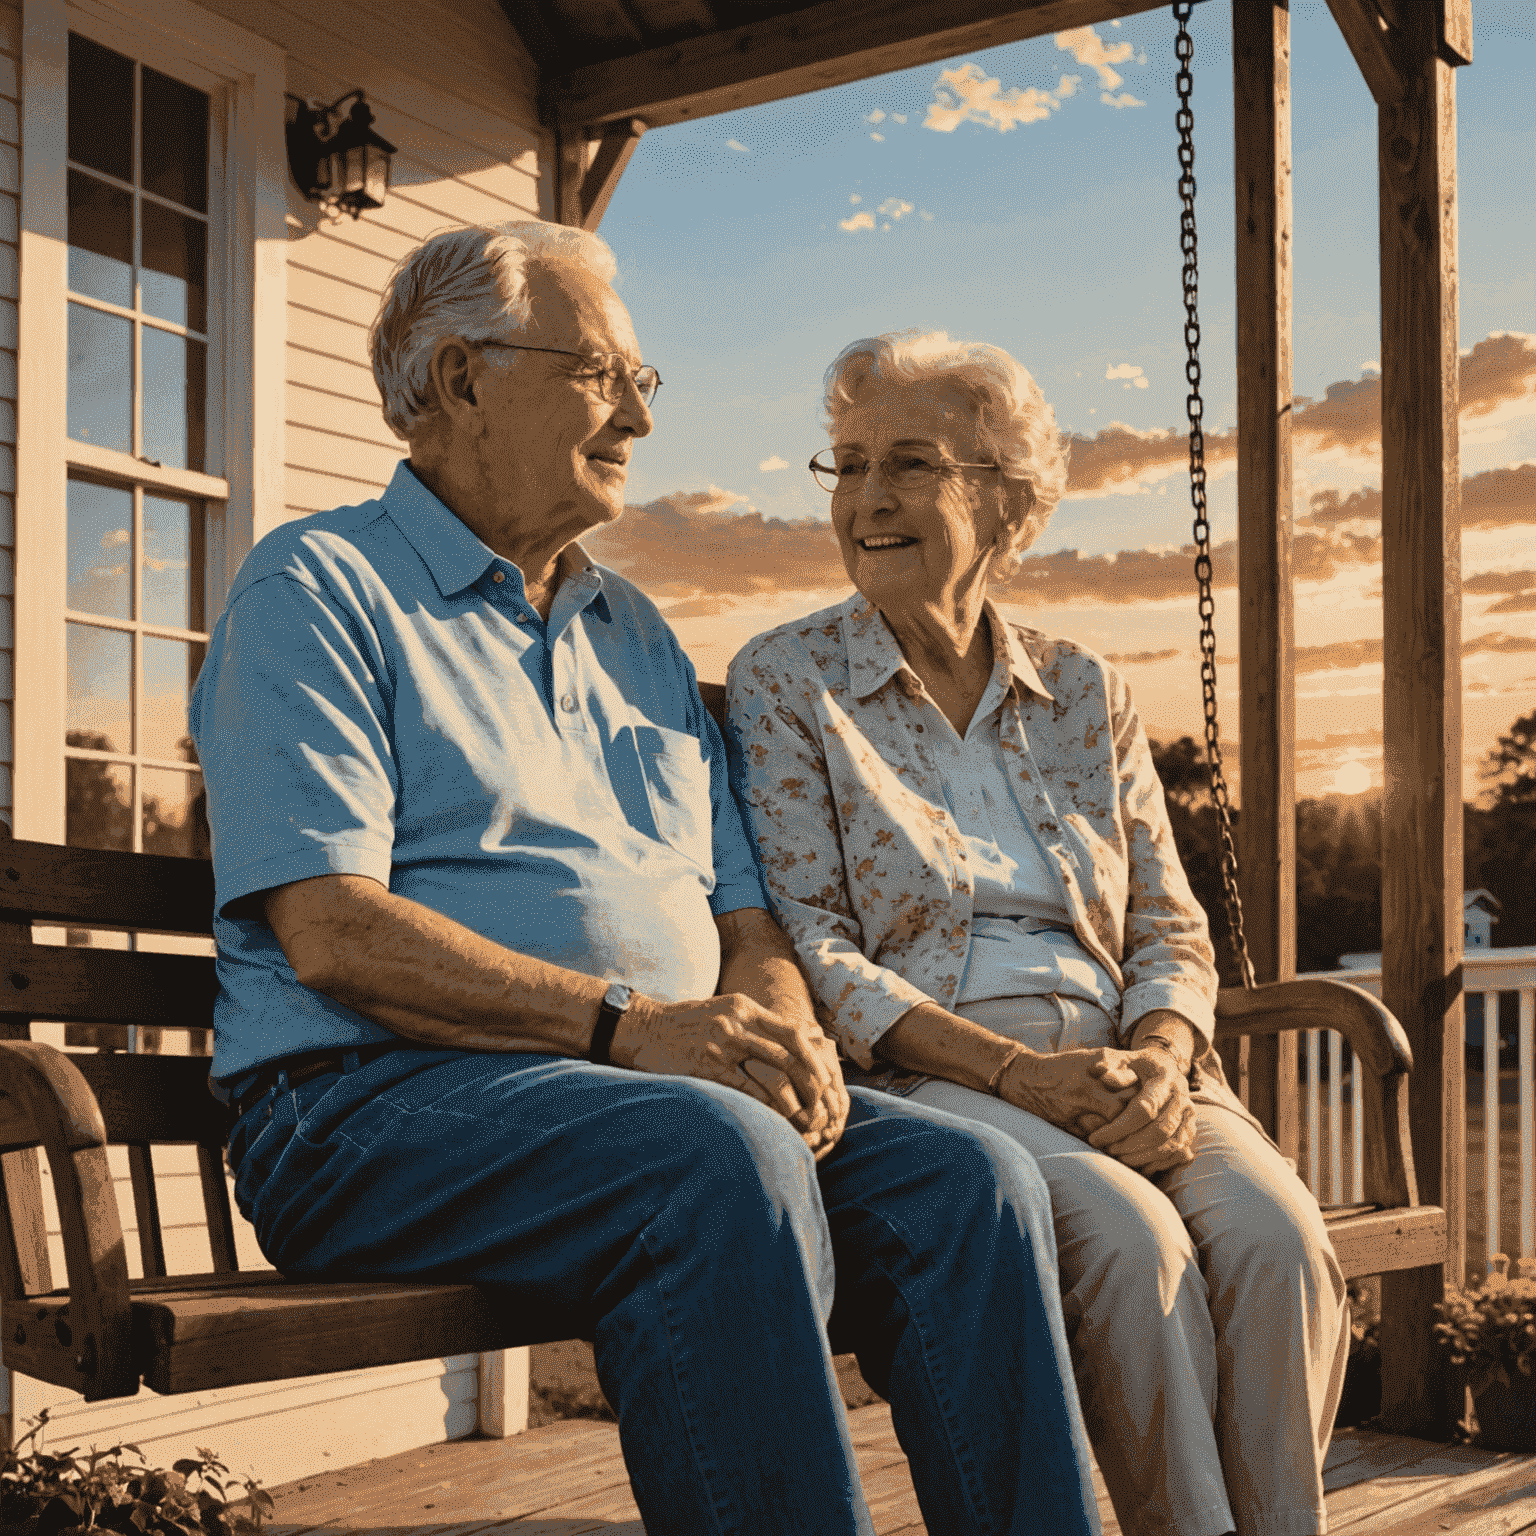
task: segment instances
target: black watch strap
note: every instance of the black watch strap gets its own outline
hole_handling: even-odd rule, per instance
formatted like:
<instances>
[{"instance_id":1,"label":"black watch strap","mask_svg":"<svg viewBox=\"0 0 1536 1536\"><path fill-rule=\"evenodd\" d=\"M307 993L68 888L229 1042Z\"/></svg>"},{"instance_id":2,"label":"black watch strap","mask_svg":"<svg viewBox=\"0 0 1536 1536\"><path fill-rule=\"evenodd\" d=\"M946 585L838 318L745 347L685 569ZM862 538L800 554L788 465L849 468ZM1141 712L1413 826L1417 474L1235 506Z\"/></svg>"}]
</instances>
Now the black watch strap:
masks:
<instances>
[{"instance_id":1,"label":"black watch strap","mask_svg":"<svg viewBox=\"0 0 1536 1536\"><path fill-rule=\"evenodd\" d=\"M609 1065L611 1048L618 1024L629 1007L632 997L631 989L622 982L614 982L610 986L602 1002L590 1042L587 1058L592 1064Z\"/></svg>"}]
</instances>

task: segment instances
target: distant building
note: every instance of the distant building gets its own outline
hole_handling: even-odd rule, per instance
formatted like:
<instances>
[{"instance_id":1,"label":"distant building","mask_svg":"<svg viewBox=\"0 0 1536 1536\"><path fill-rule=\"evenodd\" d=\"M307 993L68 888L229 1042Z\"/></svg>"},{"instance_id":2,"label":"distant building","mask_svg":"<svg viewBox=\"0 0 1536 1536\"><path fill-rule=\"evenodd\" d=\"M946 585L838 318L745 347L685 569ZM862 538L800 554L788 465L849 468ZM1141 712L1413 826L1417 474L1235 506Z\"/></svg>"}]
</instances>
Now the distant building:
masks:
<instances>
[{"instance_id":1,"label":"distant building","mask_svg":"<svg viewBox=\"0 0 1536 1536\"><path fill-rule=\"evenodd\" d=\"M1463 893L1464 933L1464 949L1492 949L1492 925L1497 921L1502 904L1491 892L1481 888ZM1342 969L1374 969L1381 965L1381 952L1341 954L1337 965Z\"/></svg>"},{"instance_id":2,"label":"distant building","mask_svg":"<svg viewBox=\"0 0 1536 1536\"><path fill-rule=\"evenodd\" d=\"M1463 901L1464 923L1464 948L1492 948L1491 930L1493 923L1497 921L1501 905L1498 899L1485 889L1464 892Z\"/></svg>"}]
</instances>

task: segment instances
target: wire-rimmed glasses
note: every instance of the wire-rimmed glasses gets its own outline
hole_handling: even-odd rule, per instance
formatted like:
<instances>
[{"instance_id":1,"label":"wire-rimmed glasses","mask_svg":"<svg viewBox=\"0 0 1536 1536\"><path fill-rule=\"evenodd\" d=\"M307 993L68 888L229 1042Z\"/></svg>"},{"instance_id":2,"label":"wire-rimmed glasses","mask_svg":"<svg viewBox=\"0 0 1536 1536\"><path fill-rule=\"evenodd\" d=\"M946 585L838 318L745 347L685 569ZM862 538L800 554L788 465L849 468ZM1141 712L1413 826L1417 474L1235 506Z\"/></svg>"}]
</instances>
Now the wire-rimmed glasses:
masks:
<instances>
[{"instance_id":1,"label":"wire-rimmed glasses","mask_svg":"<svg viewBox=\"0 0 1536 1536\"><path fill-rule=\"evenodd\" d=\"M481 346L530 351L576 358L590 365L604 400L611 404L618 404L623 397L626 383L632 380L643 403L649 407L662 383L659 373L652 365L643 364L633 369L619 353L595 354L580 353L564 349L554 349L496 340L485 340L476 344Z\"/></svg>"},{"instance_id":2,"label":"wire-rimmed glasses","mask_svg":"<svg viewBox=\"0 0 1536 1536\"><path fill-rule=\"evenodd\" d=\"M1001 470L1001 466L993 463L964 463L908 448L892 450L878 463L882 479L891 485L903 489L919 488L954 470L973 469ZM863 485L869 469L869 462L860 455L850 454L827 459L828 449L810 460L808 467L819 484L829 492L855 489Z\"/></svg>"}]
</instances>

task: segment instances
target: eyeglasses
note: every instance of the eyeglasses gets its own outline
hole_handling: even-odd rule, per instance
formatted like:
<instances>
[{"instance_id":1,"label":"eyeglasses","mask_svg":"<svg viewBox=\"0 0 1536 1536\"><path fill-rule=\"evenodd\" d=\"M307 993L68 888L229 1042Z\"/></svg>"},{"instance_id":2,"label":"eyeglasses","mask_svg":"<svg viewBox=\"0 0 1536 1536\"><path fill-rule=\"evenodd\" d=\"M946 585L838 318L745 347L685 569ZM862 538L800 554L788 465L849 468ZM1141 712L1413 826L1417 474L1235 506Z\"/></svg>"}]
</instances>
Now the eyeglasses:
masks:
<instances>
[{"instance_id":1,"label":"eyeglasses","mask_svg":"<svg viewBox=\"0 0 1536 1536\"><path fill-rule=\"evenodd\" d=\"M598 378L601 395L609 404L617 404L622 400L627 382L632 382L642 401L649 407L663 381L653 366L643 364L634 370L620 354L614 353L596 355L579 353L563 349L553 349L485 339L476 345L575 357L591 366L593 377Z\"/></svg>"},{"instance_id":2,"label":"eyeglasses","mask_svg":"<svg viewBox=\"0 0 1536 1536\"><path fill-rule=\"evenodd\" d=\"M926 486L936 478L956 470L971 469L1001 470L998 464L966 463L928 456L910 449L892 450L879 463L881 478L897 488L910 489ZM823 455L816 455L808 466L818 483L831 493L856 489L864 483L870 467L867 460L855 454L827 463Z\"/></svg>"}]
</instances>

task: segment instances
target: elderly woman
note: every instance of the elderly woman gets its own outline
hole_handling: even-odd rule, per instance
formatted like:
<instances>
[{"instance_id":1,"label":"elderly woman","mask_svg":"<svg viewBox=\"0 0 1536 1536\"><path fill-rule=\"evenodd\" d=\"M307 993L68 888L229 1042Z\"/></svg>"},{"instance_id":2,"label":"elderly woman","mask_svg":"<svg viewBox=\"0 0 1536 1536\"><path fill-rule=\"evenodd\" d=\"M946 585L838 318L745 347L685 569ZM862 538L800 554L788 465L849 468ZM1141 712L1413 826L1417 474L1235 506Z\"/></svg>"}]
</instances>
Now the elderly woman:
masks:
<instances>
[{"instance_id":1,"label":"elderly woman","mask_svg":"<svg viewBox=\"0 0 1536 1536\"><path fill-rule=\"evenodd\" d=\"M1206 923L1179 863L1146 738L1123 679L1097 654L1004 618L988 596L992 582L1010 577L1065 488L1065 459L1052 411L1029 374L1000 348L907 333L854 342L830 367L825 395L832 445L811 467L832 496L832 521L855 595L753 640L732 663L728 685L737 789L751 816L769 892L856 1080L1001 1128L1034 1154L1050 1188L1072 1356L1091 1439L1124 1530L1197 1536L1301 1536L1326 1529L1320 1472L1340 1394L1349 1336L1345 1284L1313 1197L1228 1087L1212 1044L1216 976Z\"/></svg>"}]
</instances>

